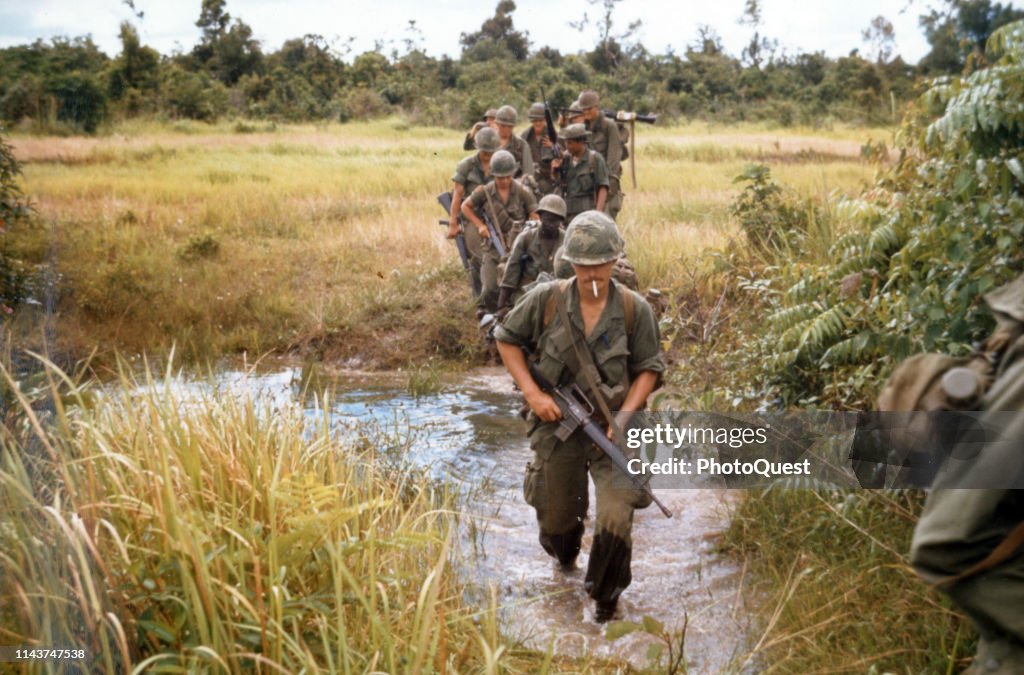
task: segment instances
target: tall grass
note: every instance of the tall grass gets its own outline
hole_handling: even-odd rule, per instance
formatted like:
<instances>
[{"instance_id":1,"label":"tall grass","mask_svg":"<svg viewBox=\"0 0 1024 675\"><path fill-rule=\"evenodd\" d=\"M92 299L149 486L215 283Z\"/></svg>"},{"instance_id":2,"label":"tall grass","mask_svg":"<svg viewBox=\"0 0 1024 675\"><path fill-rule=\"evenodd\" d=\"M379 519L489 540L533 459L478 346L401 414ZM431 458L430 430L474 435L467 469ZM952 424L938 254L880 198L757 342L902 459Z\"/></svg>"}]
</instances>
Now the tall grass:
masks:
<instances>
[{"instance_id":1,"label":"tall grass","mask_svg":"<svg viewBox=\"0 0 1024 675\"><path fill-rule=\"evenodd\" d=\"M28 646L64 646L88 649L92 669L103 672L183 671L226 672L390 672L532 670L543 656L526 656L501 639L492 610L463 609L461 588L450 567L455 497L446 486L433 483L425 474L375 456L379 439L359 435L344 444L332 435L326 415L317 425L305 424L298 408L274 406L250 397L191 397L167 383L139 382L123 372L116 387L90 399L63 373L48 366L49 397L31 402L5 369L1 374L15 394L20 411L4 429L0 449L0 642Z\"/></svg>"},{"instance_id":2,"label":"tall grass","mask_svg":"<svg viewBox=\"0 0 1024 675\"><path fill-rule=\"evenodd\" d=\"M473 359L476 336L465 283L454 248L435 221L444 216L434 197L445 188L462 151L460 133L386 120L348 125L282 126L253 133L236 133L230 124L172 126L130 122L101 138L14 137L13 144L24 166L26 192L35 200L44 227L21 246L26 256L55 266L60 348L80 356L98 345L110 360L113 351L165 353L176 343L187 359L203 361L224 353L312 349L342 359L358 356L392 366L435 355L449 361ZM740 234L727 210L738 189L732 181L752 156L777 159L776 178L805 196L852 188L869 178L873 169L859 160L859 143L879 131L772 130L761 127L641 127L637 128L637 188L624 178L625 206L619 220L644 285L674 289L681 269L708 247L719 247Z\"/></svg>"},{"instance_id":3,"label":"tall grass","mask_svg":"<svg viewBox=\"0 0 1024 675\"><path fill-rule=\"evenodd\" d=\"M762 632L755 647L767 672L792 673L948 673L957 672L973 649L973 630L940 593L930 589L912 572L907 559L911 534L924 498L920 492L845 491L841 492L771 491L747 496L741 504L725 537L726 548L742 558L762 599Z\"/></svg>"}]
</instances>

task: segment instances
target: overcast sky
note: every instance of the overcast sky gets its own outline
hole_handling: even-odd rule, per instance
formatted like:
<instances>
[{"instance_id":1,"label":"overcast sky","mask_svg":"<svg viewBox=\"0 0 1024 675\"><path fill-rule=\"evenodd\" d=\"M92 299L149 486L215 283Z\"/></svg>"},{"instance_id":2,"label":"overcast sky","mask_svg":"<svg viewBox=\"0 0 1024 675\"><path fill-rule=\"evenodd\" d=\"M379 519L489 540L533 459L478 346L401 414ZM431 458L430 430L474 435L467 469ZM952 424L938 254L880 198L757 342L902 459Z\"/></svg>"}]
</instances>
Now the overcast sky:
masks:
<instances>
[{"instance_id":1,"label":"overcast sky","mask_svg":"<svg viewBox=\"0 0 1024 675\"><path fill-rule=\"evenodd\" d=\"M493 13L497 0L333 0L227 0L227 13L248 23L266 51L276 50L285 40L316 32L340 46L353 36L354 54L374 48L375 39L384 41L386 53L394 46L402 52L410 19L422 33L420 45L432 56L459 54L459 33L476 30ZM875 16L883 15L895 25L896 53L914 63L929 50L918 25L918 17L939 0L762 0L763 16L762 34L777 40L787 52L822 51L834 57L865 46L861 34ZM643 23L637 38L652 52L663 53L668 47L681 54L703 23L716 29L730 54L739 55L752 30L738 23L745 0L622 0L615 9L614 22L620 29L639 18ZM133 15L120 0L0 0L0 46L30 43L37 38L91 34L95 42L111 57L119 53L118 25ZM569 53L591 48L597 40L595 26L581 33L569 27L569 21L579 20L586 11L594 19L599 9L584 0L517 0L514 24L529 33L532 48L549 45ZM138 25L144 42L164 54L190 50L200 35L194 23L199 14L201 0L136 0L136 8L146 13ZM1009 4L1020 7L1024 0L1013 0Z\"/></svg>"}]
</instances>

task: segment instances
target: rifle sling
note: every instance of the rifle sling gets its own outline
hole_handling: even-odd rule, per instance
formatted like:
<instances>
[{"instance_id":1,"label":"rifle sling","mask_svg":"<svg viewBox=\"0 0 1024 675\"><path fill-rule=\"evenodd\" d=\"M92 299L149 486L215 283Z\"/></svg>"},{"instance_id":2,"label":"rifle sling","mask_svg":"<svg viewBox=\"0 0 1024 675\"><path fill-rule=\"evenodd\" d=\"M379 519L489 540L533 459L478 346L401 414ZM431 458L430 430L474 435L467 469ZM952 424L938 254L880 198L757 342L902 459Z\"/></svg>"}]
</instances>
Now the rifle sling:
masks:
<instances>
[{"instance_id":1,"label":"rifle sling","mask_svg":"<svg viewBox=\"0 0 1024 675\"><path fill-rule=\"evenodd\" d=\"M568 315L565 305L569 296L562 293L562 284L554 284L553 291L556 295L556 305L562 322L566 324L579 366L583 371L592 395L596 400L602 413L613 431L613 442L621 447L623 436L622 432L615 418L611 413L598 385L593 377L598 372L584 338L584 346L582 350L578 343L578 332Z\"/></svg>"}]
</instances>

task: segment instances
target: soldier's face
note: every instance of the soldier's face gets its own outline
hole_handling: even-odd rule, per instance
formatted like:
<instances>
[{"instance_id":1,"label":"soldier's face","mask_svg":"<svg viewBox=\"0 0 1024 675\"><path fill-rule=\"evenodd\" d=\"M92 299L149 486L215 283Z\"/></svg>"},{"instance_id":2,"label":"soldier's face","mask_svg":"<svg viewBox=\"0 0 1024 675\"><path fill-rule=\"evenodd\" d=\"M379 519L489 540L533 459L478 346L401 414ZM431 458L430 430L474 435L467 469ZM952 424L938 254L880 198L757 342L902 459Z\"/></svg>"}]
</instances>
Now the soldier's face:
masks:
<instances>
[{"instance_id":1,"label":"soldier's face","mask_svg":"<svg viewBox=\"0 0 1024 675\"><path fill-rule=\"evenodd\" d=\"M546 123L544 119L535 119L531 121L533 130L536 135L540 135L545 129Z\"/></svg>"},{"instance_id":2,"label":"soldier's face","mask_svg":"<svg viewBox=\"0 0 1024 675\"><path fill-rule=\"evenodd\" d=\"M594 106L583 111L583 117L587 122L594 120L598 116L599 110L598 106Z\"/></svg>"},{"instance_id":3,"label":"soldier's face","mask_svg":"<svg viewBox=\"0 0 1024 675\"><path fill-rule=\"evenodd\" d=\"M511 137L513 130L513 126L510 125L498 124L498 132L499 136L502 140L506 140Z\"/></svg>"},{"instance_id":4,"label":"soldier's face","mask_svg":"<svg viewBox=\"0 0 1024 675\"><path fill-rule=\"evenodd\" d=\"M489 166L489 163L493 154L492 152L478 151L478 156L481 163L485 166Z\"/></svg>"},{"instance_id":5,"label":"soldier's face","mask_svg":"<svg viewBox=\"0 0 1024 675\"><path fill-rule=\"evenodd\" d=\"M592 282L596 282L598 290L601 295L605 294L609 285L615 261L610 261L606 263L598 265L584 265L572 264L579 286L581 293L587 292L591 292Z\"/></svg>"},{"instance_id":6,"label":"soldier's face","mask_svg":"<svg viewBox=\"0 0 1024 675\"><path fill-rule=\"evenodd\" d=\"M497 123L495 118L491 117L485 117L485 125L497 131L499 130L499 126Z\"/></svg>"},{"instance_id":7,"label":"soldier's face","mask_svg":"<svg viewBox=\"0 0 1024 675\"><path fill-rule=\"evenodd\" d=\"M513 176L494 176L494 182L497 188L501 190L507 190L510 186L513 180Z\"/></svg>"},{"instance_id":8,"label":"soldier's face","mask_svg":"<svg viewBox=\"0 0 1024 675\"><path fill-rule=\"evenodd\" d=\"M582 154L585 148L585 141L582 139L566 139L566 146L569 152L575 157L577 157Z\"/></svg>"}]
</instances>

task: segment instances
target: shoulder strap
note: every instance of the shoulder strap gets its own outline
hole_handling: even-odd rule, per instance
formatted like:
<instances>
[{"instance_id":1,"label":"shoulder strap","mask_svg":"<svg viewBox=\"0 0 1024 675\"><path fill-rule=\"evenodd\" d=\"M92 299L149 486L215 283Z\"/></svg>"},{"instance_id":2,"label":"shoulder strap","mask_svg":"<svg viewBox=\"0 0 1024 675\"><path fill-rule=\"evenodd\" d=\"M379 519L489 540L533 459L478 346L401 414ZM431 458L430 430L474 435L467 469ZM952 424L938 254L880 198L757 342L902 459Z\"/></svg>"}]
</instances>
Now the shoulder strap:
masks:
<instances>
[{"instance_id":1,"label":"shoulder strap","mask_svg":"<svg viewBox=\"0 0 1024 675\"><path fill-rule=\"evenodd\" d=\"M556 293L554 287L551 290L548 295L543 314L542 329L546 329L553 318L556 308L558 296L565 294L572 279L561 279L556 282L560 292Z\"/></svg>"},{"instance_id":2,"label":"shoulder strap","mask_svg":"<svg viewBox=\"0 0 1024 675\"><path fill-rule=\"evenodd\" d=\"M632 337L635 309L633 292L629 289L623 286L616 284L623 296L624 321L627 339Z\"/></svg>"}]
</instances>

